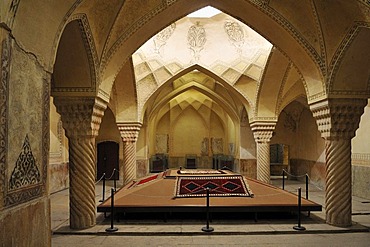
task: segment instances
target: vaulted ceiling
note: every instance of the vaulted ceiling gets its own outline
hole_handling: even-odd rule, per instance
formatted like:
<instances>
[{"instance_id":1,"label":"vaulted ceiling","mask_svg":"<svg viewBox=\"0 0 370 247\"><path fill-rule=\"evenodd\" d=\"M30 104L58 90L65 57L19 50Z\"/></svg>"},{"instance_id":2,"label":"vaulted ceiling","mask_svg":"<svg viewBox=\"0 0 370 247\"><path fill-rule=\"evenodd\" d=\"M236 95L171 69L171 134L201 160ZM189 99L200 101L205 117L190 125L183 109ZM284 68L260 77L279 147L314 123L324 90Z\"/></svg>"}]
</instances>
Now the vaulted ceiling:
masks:
<instances>
[{"instance_id":1,"label":"vaulted ceiling","mask_svg":"<svg viewBox=\"0 0 370 247\"><path fill-rule=\"evenodd\" d=\"M148 102L159 103L156 90L174 86L175 82L186 82L183 86L192 84L189 88L202 94L204 98L198 102L213 101L229 111L240 115L242 106L247 110L250 121L261 119L276 119L284 107L294 100L305 101L309 104L329 97L370 98L370 45L370 6L366 0L343 1L336 0L326 1L315 0L289 1L267 0L236 0L232 1L216 0L149 0L145 1L123 0L101 1L97 0L33 1L15 1L5 0L4 8L0 12L4 25L9 27L20 46L26 51L37 56L38 61L43 68L53 74L52 95L57 96L98 96L109 102L118 121L142 121L145 111L150 108ZM193 24L197 33L201 25L207 34L208 47L201 50L194 46L193 53L181 54L190 51L187 37L183 37L184 43L174 50L166 50L175 44L169 39L161 46L166 35L187 34ZM243 52L239 60L230 54L240 54L240 49L255 48L250 39L254 34L253 29L272 45L250 56ZM211 5L227 14L217 15L205 21L182 17L207 5ZM220 90L214 92L201 83L201 78L207 78L228 91L223 95ZM159 56L149 56L144 47L139 47L150 41ZM188 83L187 76L194 76L194 69L202 73L198 79ZM237 35L238 26L243 26L244 42ZM238 107L233 107L226 97L235 97ZM186 103L177 95L168 100L175 100L180 104ZM229 20L229 30L234 30L234 36L228 36L226 24ZM220 23L218 27L221 36L210 36ZM174 54L185 55L194 60L173 56ZM223 103L216 102L217 95L223 98ZM208 53L212 45L217 53ZM171 32L171 25L175 23L176 27ZM195 52L200 54L196 63Z\"/></svg>"}]
</instances>

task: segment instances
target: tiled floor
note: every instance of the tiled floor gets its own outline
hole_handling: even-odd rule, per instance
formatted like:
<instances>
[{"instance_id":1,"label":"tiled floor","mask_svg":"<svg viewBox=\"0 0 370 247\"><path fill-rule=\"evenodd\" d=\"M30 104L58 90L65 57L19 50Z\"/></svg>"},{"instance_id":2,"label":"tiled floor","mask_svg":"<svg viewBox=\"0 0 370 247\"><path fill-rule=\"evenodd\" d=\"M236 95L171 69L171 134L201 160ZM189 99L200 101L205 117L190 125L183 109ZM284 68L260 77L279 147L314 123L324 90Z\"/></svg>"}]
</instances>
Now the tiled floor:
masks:
<instances>
[{"instance_id":1,"label":"tiled floor","mask_svg":"<svg viewBox=\"0 0 370 247\"><path fill-rule=\"evenodd\" d=\"M221 219L215 219L209 225L214 228L214 232L208 234L200 230L207 224L201 220L168 219L165 223L162 219L142 220L122 220L114 223L118 231L109 235L104 231L111 226L109 218L105 219L103 214L98 213L97 225L88 229L76 231L69 228L68 223L69 211L68 207L69 199L67 189L51 195L51 211L53 236L52 241L53 246L110 246L114 245L121 246L240 246L358 246L369 246L370 238L370 200L354 197L352 206L353 216L353 226L346 228L334 227L325 223L324 191L310 184L309 193L309 199L323 205L323 211L311 213L311 217L302 216L301 225L305 227L306 231L297 231L292 228L297 225L297 221L294 217L283 219L260 219L256 222L252 219L235 219L231 220ZM298 187L302 187L304 193L305 185L300 182L288 180L285 189L294 193L297 192ZM97 205L102 197L102 184L96 184L96 197ZM112 183L108 183L106 190L106 195L110 194ZM281 180L271 180L274 185L281 187Z\"/></svg>"}]
</instances>

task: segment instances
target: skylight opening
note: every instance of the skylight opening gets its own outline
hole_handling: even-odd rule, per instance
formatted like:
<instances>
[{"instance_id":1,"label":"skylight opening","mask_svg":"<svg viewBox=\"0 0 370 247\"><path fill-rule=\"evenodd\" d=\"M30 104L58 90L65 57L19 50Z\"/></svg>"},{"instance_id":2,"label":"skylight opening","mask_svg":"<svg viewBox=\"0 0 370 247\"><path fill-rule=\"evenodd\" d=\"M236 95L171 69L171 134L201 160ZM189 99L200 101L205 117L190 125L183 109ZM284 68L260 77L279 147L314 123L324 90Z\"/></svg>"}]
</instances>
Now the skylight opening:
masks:
<instances>
[{"instance_id":1,"label":"skylight opening","mask_svg":"<svg viewBox=\"0 0 370 247\"><path fill-rule=\"evenodd\" d=\"M221 13L221 11L215 8L210 6L207 6L205 7L187 15L187 17L192 18L210 18L220 13Z\"/></svg>"}]
</instances>

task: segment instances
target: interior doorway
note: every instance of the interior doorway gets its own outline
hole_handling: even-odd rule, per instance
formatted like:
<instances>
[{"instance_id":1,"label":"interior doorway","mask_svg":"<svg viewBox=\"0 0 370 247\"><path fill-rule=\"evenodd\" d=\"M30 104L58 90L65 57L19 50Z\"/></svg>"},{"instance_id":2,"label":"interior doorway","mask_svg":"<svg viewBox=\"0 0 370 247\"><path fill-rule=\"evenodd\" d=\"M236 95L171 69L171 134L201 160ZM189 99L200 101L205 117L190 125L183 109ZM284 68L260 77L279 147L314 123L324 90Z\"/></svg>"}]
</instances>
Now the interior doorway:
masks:
<instances>
[{"instance_id":1,"label":"interior doorway","mask_svg":"<svg viewBox=\"0 0 370 247\"><path fill-rule=\"evenodd\" d=\"M289 146L284 144L271 144L270 147L270 175L273 176L282 176L282 174L283 170L288 171L289 167Z\"/></svg>"},{"instance_id":2,"label":"interior doorway","mask_svg":"<svg viewBox=\"0 0 370 247\"><path fill-rule=\"evenodd\" d=\"M102 142L98 143L97 148L97 175L96 179L99 180L103 175L105 172L107 180L109 177L111 180L115 178L118 179L119 177L118 172L119 174L119 143L117 143L113 141L104 141L106 142ZM114 168L118 171L112 176Z\"/></svg>"}]
</instances>

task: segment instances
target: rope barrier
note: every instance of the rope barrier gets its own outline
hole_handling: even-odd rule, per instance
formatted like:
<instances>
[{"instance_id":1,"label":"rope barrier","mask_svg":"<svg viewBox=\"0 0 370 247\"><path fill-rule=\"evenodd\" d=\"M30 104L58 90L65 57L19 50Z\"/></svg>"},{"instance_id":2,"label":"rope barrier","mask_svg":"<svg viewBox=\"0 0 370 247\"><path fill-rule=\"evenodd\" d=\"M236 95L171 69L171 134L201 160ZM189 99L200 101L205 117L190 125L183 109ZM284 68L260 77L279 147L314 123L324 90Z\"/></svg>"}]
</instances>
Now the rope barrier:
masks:
<instances>
[{"instance_id":1,"label":"rope barrier","mask_svg":"<svg viewBox=\"0 0 370 247\"><path fill-rule=\"evenodd\" d=\"M106 179L109 180L113 177L114 174L115 176L116 169L114 168L112 173L110 177Z\"/></svg>"},{"instance_id":2,"label":"rope barrier","mask_svg":"<svg viewBox=\"0 0 370 247\"><path fill-rule=\"evenodd\" d=\"M321 191L323 191L323 189L317 186L313 183L310 184L312 185ZM311 181L311 179L309 175L307 174L309 180Z\"/></svg>"},{"instance_id":3,"label":"rope barrier","mask_svg":"<svg viewBox=\"0 0 370 247\"><path fill-rule=\"evenodd\" d=\"M284 169L283 169L282 173L283 177L285 172L289 176L298 178L307 176L309 181L313 181L312 180L308 174L308 173L301 175L294 175L288 172ZM321 191L322 191L324 190L313 183L310 183L310 185L314 186L316 188Z\"/></svg>"},{"instance_id":4,"label":"rope barrier","mask_svg":"<svg viewBox=\"0 0 370 247\"><path fill-rule=\"evenodd\" d=\"M294 177L298 178L308 176L308 174L307 173L303 175L295 175L291 174L284 169L283 170L283 174L284 176L284 172L288 175L292 177Z\"/></svg>"},{"instance_id":5,"label":"rope barrier","mask_svg":"<svg viewBox=\"0 0 370 247\"><path fill-rule=\"evenodd\" d=\"M105 174L104 172L100 179L96 182L95 181L95 185L99 183L105 176Z\"/></svg>"}]
</instances>

